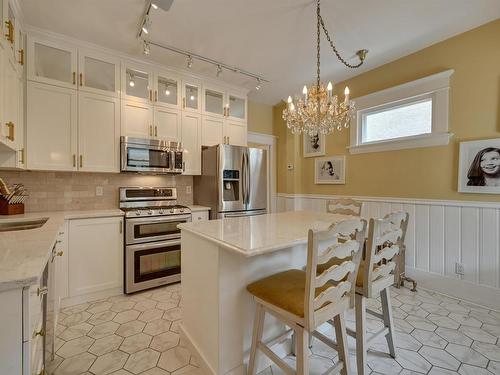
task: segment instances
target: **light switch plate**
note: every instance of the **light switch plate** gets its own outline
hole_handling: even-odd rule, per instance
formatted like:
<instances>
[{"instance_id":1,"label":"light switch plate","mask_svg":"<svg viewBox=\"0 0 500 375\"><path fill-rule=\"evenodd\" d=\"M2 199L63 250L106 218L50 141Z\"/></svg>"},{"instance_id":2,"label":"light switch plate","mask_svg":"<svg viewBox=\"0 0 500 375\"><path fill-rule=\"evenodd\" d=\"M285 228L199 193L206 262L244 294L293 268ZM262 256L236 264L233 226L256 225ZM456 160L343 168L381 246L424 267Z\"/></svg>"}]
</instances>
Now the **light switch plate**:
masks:
<instances>
[{"instance_id":1,"label":"light switch plate","mask_svg":"<svg viewBox=\"0 0 500 375\"><path fill-rule=\"evenodd\" d=\"M187 187L186 185L186 192L187 194L191 194L192 192L192 188L189 184Z\"/></svg>"},{"instance_id":2,"label":"light switch plate","mask_svg":"<svg viewBox=\"0 0 500 375\"><path fill-rule=\"evenodd\" d=\"M103 187L101 186L96 186L95 192L96 196L103 196Z\"/></svg>"}]
</instances>

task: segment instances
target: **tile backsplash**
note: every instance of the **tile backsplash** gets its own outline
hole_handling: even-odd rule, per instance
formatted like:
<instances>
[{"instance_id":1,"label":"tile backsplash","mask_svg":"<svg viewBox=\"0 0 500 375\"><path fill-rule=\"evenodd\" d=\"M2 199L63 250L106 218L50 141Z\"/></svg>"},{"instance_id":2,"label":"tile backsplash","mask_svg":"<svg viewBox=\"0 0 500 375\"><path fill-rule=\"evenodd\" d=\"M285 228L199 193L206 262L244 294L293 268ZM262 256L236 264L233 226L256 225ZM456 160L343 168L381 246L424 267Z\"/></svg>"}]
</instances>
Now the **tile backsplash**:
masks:
<instances>
[{"instance_id":1,"label":"tile backsplash","mask_svg":"<svg viewBox=\"0 0 500 375\"><path fill-rule=\"evenodd\" d=\"M193 180L192 176L150 175L123 173L115 173L53 172L23 171L0 171L0 177L9 185L20 183L26 187L29 197L25 204L25 212L72 210L105 209L118 208L118 188L128 186L162 186L177 187L178 203L188 205L193 203L192 193L186 193L187 186L190 186L192 191ZM96 187L103 187L103 196L96 196Z\"/></svg>"}]
</instances>

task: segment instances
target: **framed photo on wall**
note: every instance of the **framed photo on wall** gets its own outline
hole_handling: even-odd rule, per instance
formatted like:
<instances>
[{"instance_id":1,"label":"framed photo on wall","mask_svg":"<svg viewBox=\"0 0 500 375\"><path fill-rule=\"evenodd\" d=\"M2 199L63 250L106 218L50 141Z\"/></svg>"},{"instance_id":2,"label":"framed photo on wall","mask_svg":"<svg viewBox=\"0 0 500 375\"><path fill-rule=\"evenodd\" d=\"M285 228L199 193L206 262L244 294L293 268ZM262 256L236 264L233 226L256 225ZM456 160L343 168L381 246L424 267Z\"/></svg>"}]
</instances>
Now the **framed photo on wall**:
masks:
<instances>
[{"instance_id":1,"label":"framed photo on wall","mask_svg":"<svg viewBox=\"0 0 500 375\"><path fill-rule=\"evenodd\" d=\"M307 134L303 134L303 157L315 157L325 155L325 143L326 139L324 134L318 134L314 136L310 136Z\"/></svg>"},{"instance_id":2,"label":"framed photo on wall","mask_svg":"<svg viewBox=\"0 0 500 375\"><path fill-rule=\"evenodd\" d=\"M495 139L491 139L476 141L460 142L460 152L458 180L458 191L466 193L500 194L500 138Z\"/></svg>"},{"instance_id":3,"label":"framed photo on wall","mask_svg":"<svg viewBox=\"0 0 500 375\"><path fill-rule=\"evenodd\" d=\"M315 161L315 184L345 184L345 174L346 170L345 161L345 156L326 156L328 157L316 158Z\"/></svg>"}]
</instances>

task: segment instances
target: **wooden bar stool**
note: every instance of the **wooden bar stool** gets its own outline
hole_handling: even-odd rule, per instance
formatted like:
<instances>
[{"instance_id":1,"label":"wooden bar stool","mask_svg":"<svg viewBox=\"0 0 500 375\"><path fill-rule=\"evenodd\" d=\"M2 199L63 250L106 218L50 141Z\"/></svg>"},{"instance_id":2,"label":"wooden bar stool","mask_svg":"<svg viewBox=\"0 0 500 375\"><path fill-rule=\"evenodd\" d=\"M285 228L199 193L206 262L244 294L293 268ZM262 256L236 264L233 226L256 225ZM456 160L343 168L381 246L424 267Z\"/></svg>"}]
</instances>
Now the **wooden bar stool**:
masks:
<instances>
[{"instance_id":1,"label":"wooden bar stool","mask_svg":"<svg viewBox=\"0 0 500 375\"><path fill-rule=\"evenodd\" d=\"M366 368L366 354L369 343L381 335L385 335L391 357L396 358L394 339L394 328L389 287L394 284L396 264L394 259L400 251L401 241L403 237L403 228L408 222L408 212L395 212L381 219L370 219L365 257L362 261L359 270L355 297L356 331L347 330L349 335L356 338L357 371L359 375L369 373ZM366 312L382 320L384 324L384 328L367 338L366 325ZM381 295L382 314L367 308L366 303L366 298L376 298Z\"/></svg>"},{"instance_id":2,"label":"wooden bar stool","mask_svg":"<svg viewBox=\"0 0 500 375\"><path fill-rule=\"evenodd\" d=\"M358 218L340 222L323 231L309 229L306 271L295 269L272 275L248 285L247 290L255 297L256 309L252 343L248 368L248 374L252 375L256 373L255 363L257 348L268 357L287 374L309 374L308 357L308 336L312 335L339 352L339 362L329 371L339 371L344 375L349 375L349 363L344 316L344 311L348 309L355 290L355 284L366 228L366 220ZM296 336L296 351L297 363L295 371L271 350L272 343L277 342L284 334L265 342L262 341L265 313L271 314L291 328L285 335L293 331ZM316 331L317 327L328 321L336 328L336 342ZM328 262L333 258L341 260L339 263L327 268L322 273L317 273L317 266ZM339 243L338 238L346 240Z\"/></svg>"},{"instance_id":3,"label":"wooden bar stool","mask_svg":"<svg viewBox=\"0 0 500 375\"><path fill-rule=\"evenodd\" d=\"M343 198L341 199L329 200L326 204L326 210L328 213L348 215L359 217L361 216L362 206L363 203L349 198Z\"/></svg>"}]
</instances>

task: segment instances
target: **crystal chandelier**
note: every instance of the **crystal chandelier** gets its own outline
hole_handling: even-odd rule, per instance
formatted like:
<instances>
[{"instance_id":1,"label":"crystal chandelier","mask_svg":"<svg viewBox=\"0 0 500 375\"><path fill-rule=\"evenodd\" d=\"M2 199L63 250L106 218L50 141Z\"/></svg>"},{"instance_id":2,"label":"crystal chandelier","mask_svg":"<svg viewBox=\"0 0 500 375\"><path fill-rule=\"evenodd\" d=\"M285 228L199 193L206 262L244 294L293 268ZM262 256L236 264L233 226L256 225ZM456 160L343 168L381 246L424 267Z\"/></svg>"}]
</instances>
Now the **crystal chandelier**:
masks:
<instances>
[{"instance_id":1,"label":"crystal chandelier","mask_svg":"<svg viewBox=\"0 0 500 375\"><path fill-rule=\"evenodd\" d=\"M293 99L289 95L287 105L282 116L291 132L294 134L304 133L313 136L319 134L331 134L335 129L340 130L349 126L350 119L355 115L355 109L354 102L349 99L349 88L346 87L344 93L344 100L339 100L338 96L333 94L333 86L330 81L326 87L320 80L320 27L321 27L333 51L339 60L346 66L350 68L359 68L363 63L368 51L363 49L356 52L360 62L354 65L350 64L342 57L333 43L325 26L320 13L320 0L317 1L317 76L316 83L308 87L304 86L302 96L298 96Z\"/></svg>"}]
</instances>

